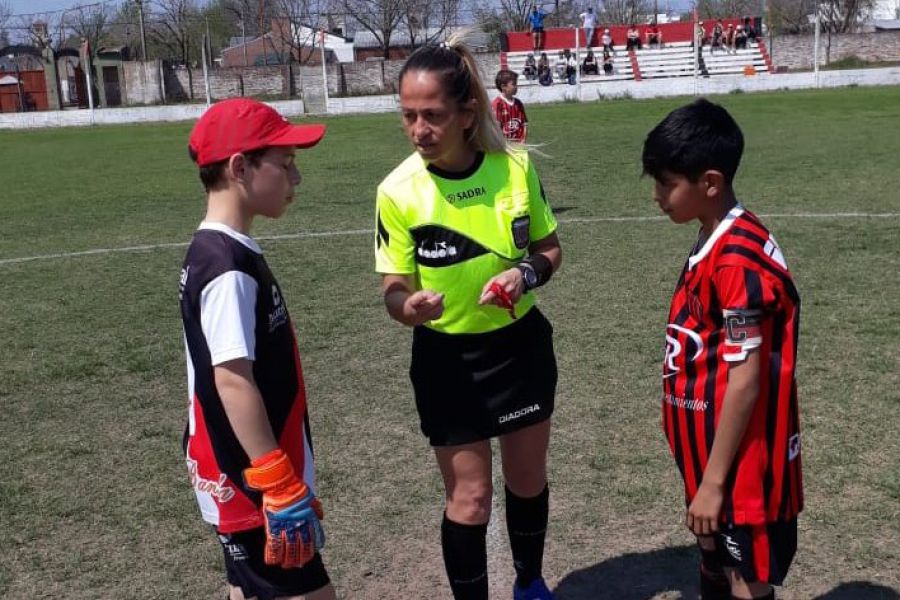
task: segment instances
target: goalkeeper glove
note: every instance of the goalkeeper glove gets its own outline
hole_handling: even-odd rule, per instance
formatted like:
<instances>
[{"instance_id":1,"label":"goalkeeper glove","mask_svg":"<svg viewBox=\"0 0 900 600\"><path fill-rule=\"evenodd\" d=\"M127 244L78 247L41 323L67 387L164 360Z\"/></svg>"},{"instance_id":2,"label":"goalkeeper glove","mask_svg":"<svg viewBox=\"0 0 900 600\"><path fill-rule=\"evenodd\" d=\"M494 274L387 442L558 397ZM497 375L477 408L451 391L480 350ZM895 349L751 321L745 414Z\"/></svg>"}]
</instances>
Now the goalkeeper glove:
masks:
<instances>
[{"instance_id":1,"label":"goalkeeper glove","mask_svg":"<svg viewBox=\"0 0 900 600\"><path fill-rule=\"evenodd\" d=\"M265 563L271 565L279 565L283 568L301 567L312 559L317 551L325 546L325 537L320 521L323 517L321 504L305 483L298 478L288 457L281 449L276 449L252 461L252 466L244 470L244 478L247 485L263 494L262 506L266 529Z\"/></svg>"}]
</instances>

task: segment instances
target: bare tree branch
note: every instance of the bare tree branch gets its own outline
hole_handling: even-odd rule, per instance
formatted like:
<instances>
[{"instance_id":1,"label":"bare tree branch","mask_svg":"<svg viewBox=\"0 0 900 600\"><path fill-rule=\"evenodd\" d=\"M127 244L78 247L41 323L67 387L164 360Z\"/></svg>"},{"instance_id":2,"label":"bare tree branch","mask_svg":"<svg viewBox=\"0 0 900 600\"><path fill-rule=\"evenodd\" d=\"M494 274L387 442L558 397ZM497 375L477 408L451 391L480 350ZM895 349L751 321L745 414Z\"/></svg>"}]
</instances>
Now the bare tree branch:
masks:
<instances>
[{"instance_id":1,"label":"bare tree branch","mask_svg":"<svg viewBox=\"0 0 900 600\"><path fill-rule=\"evenodd\" d=\"M380 45L384 57L389 59L389 51L391 44L391 39L404 16L404 0L343 0L343 7L347 14L351 17L364 29L371 32Z\"/></svg>"},{"instance_id":2,"label":"bare tree branch","mask_svg":"<svg viewBox=\"0 0 900 600\"><path fill-rule=\"evenodd\" d=\"M63 27L67 27L79 38L88 40L91 48L96 49L104 44L109 33L109 10L105 4L93 4L86 6L80 4L65 13L63 18L64 22Z\"/></svg>"},{"instance_id":3,"label":"bare tree branch","mask_svg":"<svg viewBox=\"0 0 900 600\"><path fill-rule=\"evenodd\" d=\"M600 21L604 23L617 24L623 24L621 25L643 22L647 16L653 12L650 1L648 0L606 0L600 13Z\"/></svg>"}]
</instances>

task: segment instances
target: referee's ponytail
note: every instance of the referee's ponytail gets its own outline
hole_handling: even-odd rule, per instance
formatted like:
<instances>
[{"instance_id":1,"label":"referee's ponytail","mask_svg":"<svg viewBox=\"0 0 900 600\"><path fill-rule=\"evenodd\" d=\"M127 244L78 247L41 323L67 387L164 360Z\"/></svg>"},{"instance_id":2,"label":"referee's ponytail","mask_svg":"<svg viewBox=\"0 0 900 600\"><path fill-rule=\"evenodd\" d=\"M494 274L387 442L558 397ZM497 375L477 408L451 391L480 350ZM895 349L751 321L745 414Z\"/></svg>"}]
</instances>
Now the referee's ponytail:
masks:
<instances>
[{"instance_id":1,"label":"referee's ponytail","mask_svg":"<svg viewBox=\"0 0 900 600\"><path fill-rule=\"evenodd\" d=\"M473 150L485 152L507 152L510 147L491 111L487 93L480 76L474 56L464 42L467 31L461 31L451 35L446 42L439 44L430 44L417 49L408 59L400 71L398 85L402 83L404 75L410 71L423 71L436 73L440 78L447 96L462 107L472 99L476 101L476 117L472 126L466 132L466 141Z\"/></svg>"}]
</instances>

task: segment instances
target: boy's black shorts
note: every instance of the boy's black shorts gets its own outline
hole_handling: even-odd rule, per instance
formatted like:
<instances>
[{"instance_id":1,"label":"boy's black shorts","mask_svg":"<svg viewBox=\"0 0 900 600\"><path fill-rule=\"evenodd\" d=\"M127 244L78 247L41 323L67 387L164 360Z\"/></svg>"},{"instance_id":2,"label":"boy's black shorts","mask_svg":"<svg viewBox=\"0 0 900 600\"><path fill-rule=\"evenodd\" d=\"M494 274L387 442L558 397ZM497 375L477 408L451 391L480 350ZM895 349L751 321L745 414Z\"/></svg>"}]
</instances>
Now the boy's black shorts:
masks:
<instances>
[{"instance_id":1,"label":"boy's black shorts","mask_svg":"<svg viewBox=\"0 0 900 600\"><path fill-rule=\"evenodd\" d=\"M255 597L259 600L270 600L282 596L303 595L319 589L331 583L319 554L301 568L285 569L278 566L267 565L264 560L265 532L263 527L251 530L228 534L219 533L218 537L223 549L228 583L241 589L246 598Z\"/></svg>"},{"instance_id":2,"label":"boy's black shorts","mask_svg":"<svg viewBox=\"0 0 900 600\"><path fill-rule=\"evenodd\" d=\"M414 329L410 373L422 431L428 438L432 446L451 446L471 443L507 434L549 419L553 411L557 378L557 368L552 339L553 327L535 306L512 324L491 332L476 334L447 334L419 326Z\"/></svg>"},{"instance_id":3,"label":"boy's black shorts","mask_svg":"<svg viewBox=\"0 0 900 600\"><path fill-rule=\"evenodd\" d=\"M766 582L772 585L781 585L787 574L797 548L797 518L784 522L773 522L758 526L723 525L713 537L715 541L717 554L724 567L738 569L743 579L749 582Z\"/></svg>"}]
</instances>

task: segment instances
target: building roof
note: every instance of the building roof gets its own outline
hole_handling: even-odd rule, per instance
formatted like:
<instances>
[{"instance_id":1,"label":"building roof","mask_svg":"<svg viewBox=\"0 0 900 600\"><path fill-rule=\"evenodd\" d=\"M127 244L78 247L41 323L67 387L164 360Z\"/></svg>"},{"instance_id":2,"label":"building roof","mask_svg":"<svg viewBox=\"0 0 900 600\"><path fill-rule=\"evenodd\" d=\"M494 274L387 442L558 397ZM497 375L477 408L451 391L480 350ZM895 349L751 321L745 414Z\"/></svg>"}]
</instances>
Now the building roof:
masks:
<instances>
[{"instance_id":1,"label":"building roof","mask_svg":"<svg viewBox=\"0 0 900 600\"><path fill-rule=\"evenodd\" d=\"M372 32L365 30L360 30L355 33L353 40L354 47L359 48L380 48L381 44ZM473 32L466 36L466 43L473 49L487 48L491 37L487 34L482 32ZM404 28L397 28L392 34L390 40L391 47L404 47L410 45L410 38L408 30ZM420 34L415 37L418 44L424 37L433 37L438 36L441 42L449 36L453 29L449 28L440 35L440 28L428 28L426 31L428 35Z\"/></svg>"},{"instance_id":2,"label":"building roof","mask_svg":"<svg viewBox=\"0 0 900 600\"><path fill-rule=\"evenodd\" d=\"M874 26L876 30L893 31L900 30L900 19L895 19L891 20L874 20Z\"/></svg>"}]
</instances>

